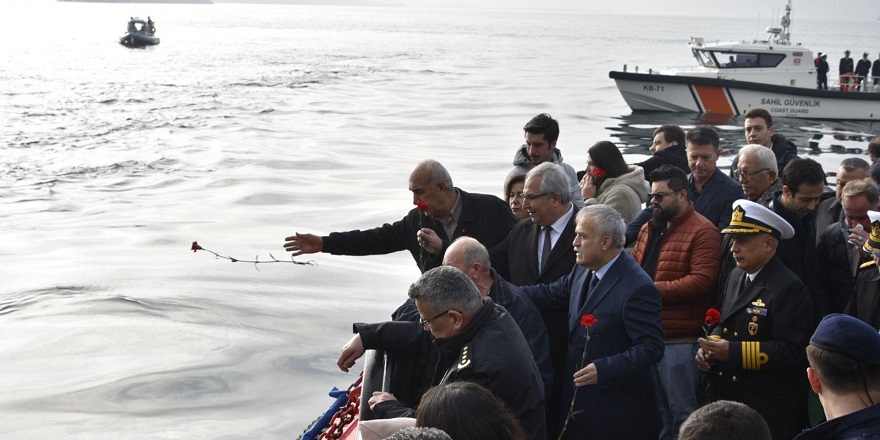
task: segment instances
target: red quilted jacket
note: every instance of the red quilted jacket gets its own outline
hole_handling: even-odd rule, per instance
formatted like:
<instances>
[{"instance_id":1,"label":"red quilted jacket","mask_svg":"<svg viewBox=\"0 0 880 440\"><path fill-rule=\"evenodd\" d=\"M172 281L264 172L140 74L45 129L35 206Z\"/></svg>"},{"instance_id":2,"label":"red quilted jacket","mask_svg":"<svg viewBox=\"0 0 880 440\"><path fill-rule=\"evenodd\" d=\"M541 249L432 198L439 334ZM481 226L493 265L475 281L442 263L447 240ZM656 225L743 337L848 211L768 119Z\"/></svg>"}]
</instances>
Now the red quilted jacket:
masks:
<instances>
[{"instance_id":1,"label":"red quilted jacket","mask_svg":"<svg viewBox=\"0 0 880 440\"><path fill-rule=\"evenodd\" d=\"M662 297L662 307L663 330L667 339L703 335L702 327L710 296L713 292L720 265L721 255L721 240L719 231L713 223L694 210L692 202L689 206L671 220L669 229L661 244L654 281ZM649 229L653 229L653 224L649 222L641 227L632 255L641 265L648 241Z\"/></svg>"}]
</instances>

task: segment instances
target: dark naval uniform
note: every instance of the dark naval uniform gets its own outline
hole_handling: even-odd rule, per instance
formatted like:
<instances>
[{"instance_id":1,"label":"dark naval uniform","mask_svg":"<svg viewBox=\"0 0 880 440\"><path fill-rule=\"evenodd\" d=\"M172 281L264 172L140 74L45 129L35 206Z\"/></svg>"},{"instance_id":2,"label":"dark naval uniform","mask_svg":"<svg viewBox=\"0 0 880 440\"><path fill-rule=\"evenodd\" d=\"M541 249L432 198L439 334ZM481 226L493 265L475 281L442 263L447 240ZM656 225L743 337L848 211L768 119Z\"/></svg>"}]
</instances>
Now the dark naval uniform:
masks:
<instances>
[{"instance_id":1,"label":"dark naval uniform","mask_svg":"<svg viewBox=\"0 0 880 440\"><path fill-rule=\"evenodd\" d=\"M721 312L723 318L713 333L729 341L729 361L714 364L710 371L715 399L739 401L746 404L761 414L768 423L774 440L791 439L808 426L807 406L808 384L804 371L807 365L805 348L809 341L812 328L812 314L810 298L803 283L775 255L757 274L752 282L743 287L747 274L740 268L734 268L727 282Z\"/></svg>"}]
</instances>

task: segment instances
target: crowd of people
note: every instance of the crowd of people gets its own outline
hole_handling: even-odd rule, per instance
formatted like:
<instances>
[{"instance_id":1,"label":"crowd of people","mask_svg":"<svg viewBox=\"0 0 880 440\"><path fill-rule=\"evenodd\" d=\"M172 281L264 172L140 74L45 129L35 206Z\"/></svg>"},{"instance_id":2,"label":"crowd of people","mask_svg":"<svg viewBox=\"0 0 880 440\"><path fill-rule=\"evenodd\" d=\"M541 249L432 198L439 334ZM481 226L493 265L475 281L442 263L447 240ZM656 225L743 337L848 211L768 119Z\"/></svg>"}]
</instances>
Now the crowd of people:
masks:
<instances>
[{"instance_id":1,"label":"crowd of people","mask_svg":"<svg viewBox=\"0 0 880 440\"><path fill-rule=\"evenodd\" d=\"M846 50L839 63L839 79L840 89L844 91L855 91L868 90L870 85L877 86L880 82L880 57L872 62L869 58L869 52L864 52L862 58L855 63L850 56L851 50ZM828 79L827 75L830 69L827 59L827 53L818 52L814 62L817 74L817 89L828 90Z\"/></svg>"},{"instance_id":2,"label":"crowd of people","mask_svg":"<svg viewBox=\"0 0 880 440\"><path fill-rule=\"evenodd\" d=\"M375 228L318 235L298 233L286 238L285 249L296 255L319 252L343 255L374 255L409 250L422 273L388 323L354 323L354 336L343 346L336 365L347 372L368 349L387 352L390 389L364 396L377 420L362 421L364 438L541 439L835 439L880 436L880 193L880 135L869 143L870 164L860 157L847 157L836 171L836 191L826 187L826 169L809 158L798 158L796 146L776 132L769 112L755 108L745 114L745 141L727 175L718 168L720 137L712 127L698 126L688 131L666 124L654 131L650 160L628 165L614 143L601 141L589 148L582 173L564 161L557 147L559 124L548 114L535 115L524 127L525 144L516 151L513 166L503 185L505 199L455 188L448 170L434 159L417 163L408 180L415 207L402 220ZM825 421L810 418L809 407L821 404Z\"/></svg>"}]
</instances>

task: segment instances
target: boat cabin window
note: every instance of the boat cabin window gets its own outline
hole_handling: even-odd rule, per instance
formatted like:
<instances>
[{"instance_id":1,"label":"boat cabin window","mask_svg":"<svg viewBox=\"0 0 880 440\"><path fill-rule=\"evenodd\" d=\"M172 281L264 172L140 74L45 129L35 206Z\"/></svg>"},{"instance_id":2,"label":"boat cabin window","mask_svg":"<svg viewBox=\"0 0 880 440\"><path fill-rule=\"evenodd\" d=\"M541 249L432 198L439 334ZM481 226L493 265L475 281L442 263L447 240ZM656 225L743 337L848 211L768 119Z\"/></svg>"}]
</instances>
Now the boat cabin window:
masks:
<instances>
[{"instance_id":1,"label":"boat cabin window","mask_svg":"<svg viewBox=\"0 0 880 440\"><path fill-rule=\"evenodd\" d=\"M693 54L696 59L701 66L708 67L713 67L711 68L717 67L713 58L707 51L698 49L693 49Z\"/></svg>"},{"instance_id":2,"label":"boat cabin window","mask_svg":"<svg viewBox=\"0 0 880 440\"><path fill-rule=\"evenodd\" d=\"M785 57L785 54L748 53L726 52L711 52L712 57L716 60L717 65L721 68L751 68L755 67L768 68L773 68L779 65Z\"/></svg>"}]
</instances>

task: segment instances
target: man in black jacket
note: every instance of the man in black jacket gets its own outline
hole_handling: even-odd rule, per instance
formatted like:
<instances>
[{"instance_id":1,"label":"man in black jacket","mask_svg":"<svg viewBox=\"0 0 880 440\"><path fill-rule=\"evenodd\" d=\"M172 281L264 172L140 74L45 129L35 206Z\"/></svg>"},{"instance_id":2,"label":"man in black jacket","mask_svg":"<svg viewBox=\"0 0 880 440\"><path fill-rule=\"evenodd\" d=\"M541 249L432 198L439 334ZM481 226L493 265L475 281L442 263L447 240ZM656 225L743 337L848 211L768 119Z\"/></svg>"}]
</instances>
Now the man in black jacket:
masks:
<instances>
[{"instance_id":1,"label":"man in black jacket","mask_svg":"<svg viewBox=\"0 0 880 440\"><path fill-rule=\"evenodd\" d=\"M470 381L483 386L504 402L521 424L530 439L541 440L546 438L544 415L544 392L541 378L526 341L517 325L504 308L496 305L490 298L481 299L477 286L466 275L456 268L445 266L427 272L409 288L409 297L414 300L420 316L420 322L405 322L395 321L378 324L354 324L356 334L343 348L336 365L343 371L348 372L367 349L410 351L429 354L434 362L429 371L431 386L457 381ZM373 413L382 418L412 416L415 411L404 406L389 393L376 392L368 400Z\"/></svg>"},{"instance_id":2,"label":"man in black jacket","mask_svg":"<svg viewBox=\"0 0 880 440\"><path fill-rule=\"evenodd\" d=\"M771 115L767 110L760 108L754 108L745 113L745 136L748 144L759 144L772 150L776 158L777 164L777 170L782 171L789 162L797 157L797 146L780 134L776 134ZM735 157L731 165L730 176L735 180L737 180L735 173L737 168L739 157Z\"/></svg>"},{"instance_id":3,"label":"man in black jacket","mask_svg":"<svg viewBox=\"0 0 880 440\"><path fill-rule=\"evenodd\" d=\"M827 79L827 74L830 68L827 62L827 54L819 52L816 64L817 74L817 89L828 90Z\"/></svg>"},{"instance_id":4,"label":"man in black jacket","mask_svg":"<svg viewBox=\"0 0 880 440\"><path fill-rule=\"evenodd\" d=\"M863 58L859 60L856 66L855 71L857 75L857 89L861 91L861 85L864 80L866 85L869 82L865 81L870 73L871 66L871 62L868 58L869 54L866 52L863 53Z\"/></svg>"},{"instance_id":5,"label":"man in black jacket","mask_svg":"<svg viewBox=\"0 0 880 440\"><path fill-rule=\"evenodd\" d=\"M687 173L689 172L688 163L685 151L685 133L679 126L673 125L662 125L653 132L653 141L650 150L654 155L643 162L635 164L644 168L646 179L650 182L649 176L652 171L662 165L667 164L675 166Z\"/></svg>"},{"instance_id":6,"label":"man in black jacket","mask_svg":"<svg viewBox=\"0 0 880 440\"><path fill-rule=\"evenodd\" d=\"M807 384L802 375L806 365L805 349L812 327L812 313L809 297L803 284L775 255L779 240L789 238L795 233L790 224L764 206L745 200L735 202L730 226L721 232L734 236L730 250L737 264L726 283L721 310L721 320L712 332L713 338L700 338L696 361L699 368L709 373L715 400L730 400L745 403L760 413L767 422L774 439L791 439L807 426Z\"/></svg>"},{"instance_id":7,"label":"man in black jacket","mask_svg":"<svg viewBox=\"0 0 880 440\"><path fill-rule=\"evenodd\" d=\"M516 224L516 220L507 204L497 197L483 194L469 193L454 187L448 171L438 161L426 160L417 165L410 176L409 189L413 194L413 204L417 205L402 220L365 231L359 230L332 233L322 237L311 234L297 234L285 238L285 250L293 252L293 256L321 252L339 255L376 255L409 250L422 272L441 265L444 251L453 240L461 236L470 236L481 242L484 246L491 247L501 242ZM433 254L422 247L424 241L430 239L436 246Z\"/></svg>"}]
</instances>

